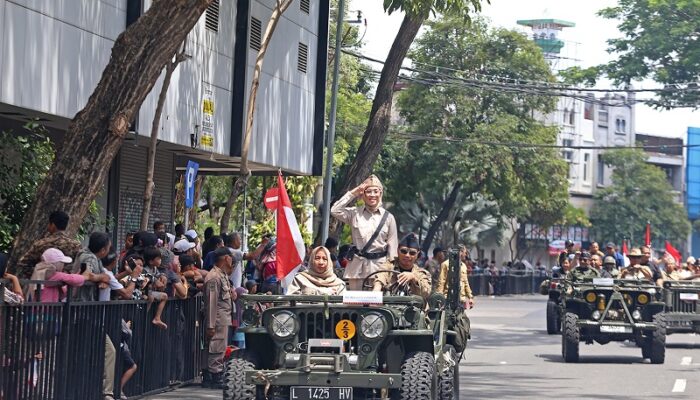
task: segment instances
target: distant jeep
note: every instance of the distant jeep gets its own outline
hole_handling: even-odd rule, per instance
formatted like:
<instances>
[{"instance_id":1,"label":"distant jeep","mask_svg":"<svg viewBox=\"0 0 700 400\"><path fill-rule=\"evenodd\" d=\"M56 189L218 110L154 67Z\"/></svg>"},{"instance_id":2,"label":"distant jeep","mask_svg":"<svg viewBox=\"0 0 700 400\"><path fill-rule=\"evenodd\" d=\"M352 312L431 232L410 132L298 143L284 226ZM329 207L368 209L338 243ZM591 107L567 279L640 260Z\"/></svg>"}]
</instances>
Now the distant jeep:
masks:
<instances>
[{"instance_id":1,"label":"distant jeep","mask_svg":"<svg viewBox=\"0 0 700 400\"><path fill-rule=\"evenodd\" d=\"M561 319L562 313L560 283L560 278L554 278L543 281L540 290L541 294L548 296L548 299L546 309L546 326L548 334L557 334L561 332Z\"/></svg>"},{"instance_id":2,"label":"distant jeep","mask_svg":"<svg viewBox=\"0 0 700 400\"><path fill-rule=\"evenodd\" d=\"M243 295L245 306L242 318L245 326L239 330L245 334L245 350L234 351L226 362L224 400L259 399L375 399L386 398L410 400L455 400L459 398L459 362L468 338L468 320L463 310L453 307L459 300L458 291L447 295L433 294L426 305L421 297L403 295L400 287L393 286L389 293L369 292L347 292L342 296L281 295ZM449 279L460 279L451 265Z\"/></svg>"},{"instance_id":3,"label":"distant jeep","mask_svg":"<svg viewBox=\"0 0 700 400\"><path fill-rule=\"evenodd\" d=\"M589 281L578 282L562 281L563 310L562 331L562 354L565 362L577 362L579 358L579 342L606 344L612 341L634 341L642 350L642 358L649 358L652 364L663 364L665 358L666 326L663 313L665 305L662 300L662 295L652 283L633 280L616 280L605 278L596 278Z\"/></svg>"},{"instance_id":4,"label":"distant jeep","mask_svg":"<svg viewBox=\"0 0 700 400\"><path fill-rule=\"evenodd\" d=\"M666 281L664 284L664 299L666 306L664 317L667 334L678 333L700 333L700 303L699 299L700 291L700 282L696 281Z\"/></svg>"}]
</instances>

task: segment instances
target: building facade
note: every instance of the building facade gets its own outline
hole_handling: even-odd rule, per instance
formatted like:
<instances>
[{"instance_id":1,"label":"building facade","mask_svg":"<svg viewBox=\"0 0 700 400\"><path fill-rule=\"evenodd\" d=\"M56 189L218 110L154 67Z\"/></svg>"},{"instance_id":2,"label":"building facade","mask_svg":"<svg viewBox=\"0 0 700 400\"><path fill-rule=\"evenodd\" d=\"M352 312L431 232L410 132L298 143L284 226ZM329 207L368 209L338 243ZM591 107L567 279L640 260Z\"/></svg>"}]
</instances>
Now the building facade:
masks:
<instances>
[{"instance_id":1,"label":"building facade","mask_svg":"<svg viewBox=\"0 0 700 400\"><path fill-rule=\"evenodd\" d=\"M190 159L200 163L200 174L237 174L239 170L245 117L255 60L275 0L215 0L188 35L184 48L189 58L178 66L173 74L159 125L155 175L155 188L151 219L164 220L170 229L174 223L175 184ZM19 132L26 121L35 119L47 127L58 152L70 120L87 102L109 60L111 49L119 35L151 7L151 0L79 0L63 1L25 0L0 0L0 129ZM279 168L289 174L321 175L322 165L329 0L296 0L280 19L265 59L258 95L249 157L252 173L275 173ZM143 103L127 137L107 176L105 187L98 201L104 217L114 222L115 242L120 243L126 231L138 228L145 182L147 145L162 80L162 75Z\"/></svg>"}]
</instances>

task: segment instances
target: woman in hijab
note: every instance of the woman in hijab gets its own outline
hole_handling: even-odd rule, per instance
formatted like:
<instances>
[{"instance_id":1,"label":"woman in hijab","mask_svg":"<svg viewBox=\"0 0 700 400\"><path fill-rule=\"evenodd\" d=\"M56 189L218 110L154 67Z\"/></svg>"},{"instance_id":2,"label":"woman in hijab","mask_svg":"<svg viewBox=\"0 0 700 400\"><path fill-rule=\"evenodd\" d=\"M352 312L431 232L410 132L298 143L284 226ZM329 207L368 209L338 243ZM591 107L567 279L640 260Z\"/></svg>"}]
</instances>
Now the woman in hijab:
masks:
<instances>
[{"instance_id":1,"label":"woman in hijab","mask_svg":"<svg viewBox=\"0 0 700 400\"><path fill-rule=\"evenodd\" d=\"M312 250L309 260L310 265L308 270L297 274L288 288L287 294L320 295L341 295L345 290L345 283L335 275L330 253L327 248L320 246Z\"/></svg>"}]
</instances>

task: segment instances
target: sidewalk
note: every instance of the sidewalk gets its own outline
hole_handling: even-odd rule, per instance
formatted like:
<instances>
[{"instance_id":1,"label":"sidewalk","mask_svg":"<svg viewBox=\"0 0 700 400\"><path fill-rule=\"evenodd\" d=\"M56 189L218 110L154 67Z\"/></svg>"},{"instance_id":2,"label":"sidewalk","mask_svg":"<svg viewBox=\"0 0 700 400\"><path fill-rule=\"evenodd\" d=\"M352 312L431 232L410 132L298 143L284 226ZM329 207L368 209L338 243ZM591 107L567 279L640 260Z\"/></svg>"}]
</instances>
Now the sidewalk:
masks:
<instances>
[{"instance_id":1,"label":"sidewalk","mask_svg":"<svg viewBox=\"0 0 700 400\"><path fill-rule=\"evenodd\" d=\"M223 390L205 389L197 385L192 386L187 386L181 387L173 391L166 392L161 394L143 397L142 399L153 400L190 400L188 399L197 400L204 399L219 400L223 398Z\"/></svg>"}]
</instances>

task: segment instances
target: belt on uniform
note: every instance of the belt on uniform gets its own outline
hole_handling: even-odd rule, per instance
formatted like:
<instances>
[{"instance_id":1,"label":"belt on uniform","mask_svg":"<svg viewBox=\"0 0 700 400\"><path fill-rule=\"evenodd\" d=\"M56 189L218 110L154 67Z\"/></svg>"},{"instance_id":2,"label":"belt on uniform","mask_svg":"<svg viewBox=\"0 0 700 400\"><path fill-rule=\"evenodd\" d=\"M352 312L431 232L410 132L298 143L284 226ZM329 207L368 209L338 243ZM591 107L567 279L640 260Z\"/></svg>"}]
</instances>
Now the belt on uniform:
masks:
<instances>
[{"instance_id":1,"label":"belt on uniform","mask_svg":"<svg viewBox=\"0 0 700 400\"><path fill-rule=\"evenodd\" d=\"M387 255L387 251L381 251L383 252L372 253L368 252L367 253L361 252L359 252L355 255L357 255L368 260L375 260L386 256Z\"/></svg>"}]
</instances>

